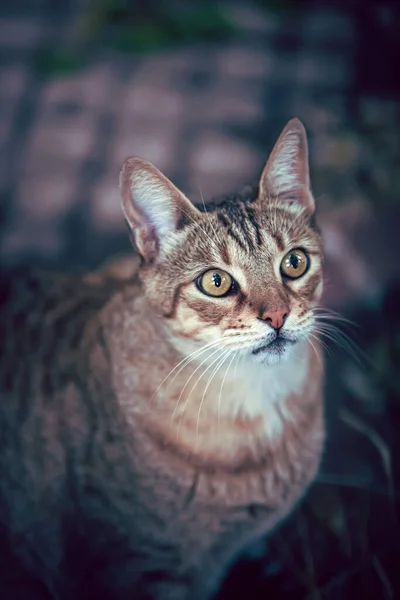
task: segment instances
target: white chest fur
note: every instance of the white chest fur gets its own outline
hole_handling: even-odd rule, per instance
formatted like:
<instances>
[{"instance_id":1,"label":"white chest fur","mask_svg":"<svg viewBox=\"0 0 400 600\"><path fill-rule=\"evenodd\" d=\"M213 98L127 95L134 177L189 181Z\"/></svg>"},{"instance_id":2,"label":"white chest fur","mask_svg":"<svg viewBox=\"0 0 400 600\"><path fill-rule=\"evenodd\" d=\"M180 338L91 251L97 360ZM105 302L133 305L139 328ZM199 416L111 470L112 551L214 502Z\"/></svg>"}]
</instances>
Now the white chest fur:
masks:
<instances>
[{"instance_id":1,"label":"white chest fur","mask_svg":"<svg viewBox=\"0 0 400 600\"><path fill-rule=\"evenodd\" d=\"M241 414L250 418L263 416L270 438L282 434L283 420L290 420L291 416L286 401L291 395L301 390L306 380L308 370L309 360L307 349L300 343L291 356L274 365L270 366L254 363L248 360L239 363L236 369L232 369L232 373L227 376L223 385L224 389L223 398L220 408L221 413Z\"/></svg>"}]
</instances>

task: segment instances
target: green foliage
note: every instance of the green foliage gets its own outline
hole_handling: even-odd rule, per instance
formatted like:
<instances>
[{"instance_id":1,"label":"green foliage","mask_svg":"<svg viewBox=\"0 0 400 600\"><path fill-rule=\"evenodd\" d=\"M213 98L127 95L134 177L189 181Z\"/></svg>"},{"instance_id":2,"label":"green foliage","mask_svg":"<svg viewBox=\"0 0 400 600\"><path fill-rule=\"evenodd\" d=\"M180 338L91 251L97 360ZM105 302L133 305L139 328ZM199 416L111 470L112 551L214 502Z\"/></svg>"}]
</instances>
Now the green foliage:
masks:
<instances>
[{"instance_id":1,"label":"green foliage","mask_svg":"<svg viewBox=\"0 0 400 600\"><path fill-rule=\"evenodd\" d=\"M81 67L89 53L89 49L103 45L118 51L136 53L160 50L191 42L222 39L237 31L237 26L229 18L225 11L212 3L188 5L180 10L173 10L161 0L150 0L145 4L139 5L121 0L96 0L85 13L80 15L75 24L68 47L60 52L48 47L39 54L37 64L39 72L46 75L62 75Z\"/></svg>"},{"instance_id":2,"label":"green foliage","mask_svg":"<svg viewBox=\"0 0 400 600\"><path fill-rule=\"evenodd\" d=\"M210 6L199 6L183 12L169 14L161 12L154 17L144 16L133 20L128 13L123 20L119 14L118 24L108 40L108 44L118 50L136 52L162 49L184 43L208 39L220 39L230 34L235 29L234 25L218 7Z\"/></svg>"},{"instance_id":3,"label":"green foliage","mask_svg":"<svg viewBox=\"0 0 400 600\"><path fill-rule=\"evenodd\" d=\"M79 69L84 65L84 60L82 55L78 55L72 52L64 51L58 51L47 47L38 52L36 59L36 68L39 75L47 76L50 75L57 75L61 76L66 75Z\"/></svg>"}]
</instances>

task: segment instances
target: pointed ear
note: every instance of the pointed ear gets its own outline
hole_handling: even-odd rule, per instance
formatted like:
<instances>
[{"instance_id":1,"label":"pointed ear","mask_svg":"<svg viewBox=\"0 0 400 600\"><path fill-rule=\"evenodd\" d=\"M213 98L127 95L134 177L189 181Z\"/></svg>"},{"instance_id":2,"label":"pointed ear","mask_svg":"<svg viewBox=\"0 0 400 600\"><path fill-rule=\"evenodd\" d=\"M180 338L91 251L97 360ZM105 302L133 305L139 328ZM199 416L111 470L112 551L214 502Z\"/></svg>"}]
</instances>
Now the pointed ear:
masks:
<instances>
[{"instance_id":1,"label":"pointed ear","mask_svg":"<svg viewBox=\"0 0 400 600\"><path fill-rule=\"evenodd\" d=\"M120 175L120 187L122 198L122 209L128 225L132 233L133 240L139 252L148 262L152 262L157 256L162 246L170 235L175 232L194 219L198 212L191 202L157 169L149 162L138 157L130 157L124 163Z\"/></svg>"},{"instance_id":2,"label":"pointed ear","mask_svg":"<svg viewBox=\"0 0 400 600\"><path fill-rule=\"evenodd\" d=\"M310 215L314 212L315 206L313 197L310 188L307 135L302 123L299 119L295 118L289 121L283 130L276 143L261 176L260 185L260 199L270 200L277 199L295 202L307 209Z\"/></svg>"}]
</instances>

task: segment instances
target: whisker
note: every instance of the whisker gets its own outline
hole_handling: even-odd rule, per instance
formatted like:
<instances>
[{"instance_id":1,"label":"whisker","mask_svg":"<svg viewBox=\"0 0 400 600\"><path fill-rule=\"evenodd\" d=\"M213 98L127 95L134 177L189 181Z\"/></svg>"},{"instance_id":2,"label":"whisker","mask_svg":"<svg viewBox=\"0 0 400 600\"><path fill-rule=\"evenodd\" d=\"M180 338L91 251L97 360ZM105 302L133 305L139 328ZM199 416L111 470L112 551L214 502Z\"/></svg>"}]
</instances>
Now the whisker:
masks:
<instances>
[{"instance_id":1,"label":"whisker","mask_svg":"<svg viewBox=\"0 0 400 600\"><path fill-rule=\"evenodd\" d=\"M206 351L221 345L222 347L227 346L234 345L235 340L232 338L242 337L232 334L228 334L220 340L215 340L195 350L188 355L182 358L164 378L158 386L153 394L152 399L153 399L161 388L172 374L177 370L177 371L172 379L168 384L169 388L185 367L205 353ZM248 343L245 347L246 349L251 347L255 343L264 339L265 338L255 334L253 335L244 337L240 340L241 344Z\"/></svg>"},{"instance_id":2,"label":"whisker","mask_svg":"<svg viewBox=\"0 0 400 600\"><path fill-rule=\"evenodd\" d=\"M194 351L180 360L177 364L168 374L162 381L157 388L154 393L151 399L152 400L155 396L162 386L170 376L182 363L191 362L196 356L201 354L208 349L219 343L219 340L217 340L206 344L199 349L194 350ZM182 369L186 364L178 371L177 376ZM172 381L174 381L175 377L174 378Z\"/></svg>"},{"instance_id":3,"label":"whisker","mask_svg":"<svg viewBox=\"0 0 400 600\"><path fill-rule=\"evenodd\" d=\"M315 327L315 331L321 336L323 336L335 344L341 349L346 351L351 358L356 361L359 366L364 367L365 363L373 364L364 352L342 331L337 328L333 328L331 324L328 326L319 324Z\"/></svg>"},{"instance_id":4,"label":"whisker","mask_svg":"<svg viewBox=\"0 0 400 600\"><path fill-rule=\"evenodd\" d=\"M348 334L337 326L331 323L318 323L317 328L321 331L325 331L330 334L334 336L338 336L338 337L346 342L356 350L361 352L357 345Z\"/></svg>"},{"instance_id":5,"label":"whisker","mask_svg":"<svg viewBox=\"0 0 400 600\"><path fill-rule=\"evenodd\" d=\"M361 349L347 333L341 329L331 324L318 324L318 326L323 328L328 331L330 331L337 335L342 339L348 343L355 351L359 352L364 355L365 359L366 357L365 353L363 353Z\"/></svg>"},{"instance_id":6,"label":"whisker","mask_svg":"<svg viewBox=\"0 0 400 600\"><path fill-rule=\"evenodd\" d=\"M183 415L193 392L196 387L205 374L220 358L220 356L216 356L218 357L210 363L197 379L191 389L188 396L185 401L179 421L177 433L179 439L179 433ZM201 365L199 366L192 375L186 383L184 388L181 393L180 398L179 396L178 402L182 395L182 393L193 376L198 369ZM200 364L204 364L205 360L204 362ZM221 349L218 350L221 352Z\"/></svg>"},{"instance_id":7,"label":"whisker","mask_svg":"<svg viewBox=\"0 0 400 600\"><path fill-rule=\"evenodd\" d=\"M332 349L328 346L326 342L319 337L314 332L310 332L307 334L310 338L311 337L316 340L316 342L320 343L324 350L330 355L332 355L333 354Z\"/></svg>"},{"instance_id":8,"label":"whisker","mask_svg":"<svg viewBox=\"0 0 400 600\"><path fill-rule=\"evenodd\" d=\"M205 358L196 368L191 374L185 384L181 391L177 401L176 404L175 408L172 415L172 421L174 420L176 412L178 408L183 394L186 388L194 376L202 366L206 363L208 359L212 358L216 353L221 352L221 350L220 345L210 356Z\"/></svg>"},{"instance_id":9,"label":"whisker","mask_svg":"<svg viewBox=\"0 0 400 600\"><path fill-rule=\"evenodd\" d=\"M208 350L210 350L214 347L219 346L220 342L219 340L215 340L215 341L211 343L205 347L203 347L203 349L193 353L189 354L187 358L185 359L187 362L181 366L181 367L168 384L168 387L170 387L181 372L188 365L193 362Z\"/></svg>"},{"instance_id":10,"label":"whisker","mask_svg":"<svg viewBox=\"0 0 400 600\"><path fill-rule=\"evenodd\" d=\"M228 372L231 366L236 355L235 351L230 362L227 368L221 384L218 400L217 407L217 426L219 426L220 413L220 409L222 394L223 386L225 382Z\"/></svg>"},{"instance_id":11,"label":"whisker","mask_svg":"<svg viewBox=\"0 0 400 600\"><path fill-rule=\"evenodd\" d=\"M239 343L242 348L242 343L247 343L248 341L251 345L258 342L265 341L266 337L265 335L256 334L245 336L231 336L237 338L236 340L229 340L229 342L234 342L228 345L234 345L234 343Z\"/></svg>"},{"instance_id":12,"label":"whisker","mask_svg":"<svg viewBox=\"0 0 400 600\"><path fill-rule=\"evenodd\" d=\"M343 323L352 327L357 325L333 311L330 314L325 311L320 314L313 313L312 317L316 325L315 330L338 345L341 349L346 350L349 355L359 364L362 364L360 357L364 362L371 363L367 356L345 331L341 328ZM340 323L341 327L339 327L331 321L336 321ZM324 309L318 309L322 311Z\"/></svg>"},{"instance_id":13,"label":"whisker","mask_svg":"<svg viewBox=\"0 0 400 600\"><path fill-rule=\"evenodd\" d=\"M321 358L315 346L309 337L308 339L307 337L307 342L311 345L312 349L313 349L321 369L321 371L323 367ZM309 336L316 337L311 334Z\"/></svg>"},{"instance_id":14,"label":"whisker","mask_svg":"<svg viewBox=\"0 0 400 600\"><path fill-rule=\"evenodd\" d=\"M265 336L262 336L264 337L254 339L246 340L245 340L240 343L240 347L236 347L235 349L239 351L240 350L244 352L247 350L254 348L255 343L265 341Z\"/></svg>"},{"instance_id":15,"label":"whisker","mask_svg":"<svg viewBox=\"0 0 400 600\"><path fill-rule=\"evenodd\" d=\"M204 400L208 389L214 377L219 369L228 357L233 351L227 350L223 355L220 361L214 369L212 373L209 378L204 390L199 407L197 419L196 435L198 440L200 416Z\"/></svg>"},{"instance_id":16,"label":"whisker","mask_svg":"<svg viewBox=\"0 0 400 600\"><path fill-rule=\"evenodd\" d=\"M353 321L339 314L334 311L329 312L328 310L316 307L310 311L315 319L331 322L329 321L337 321L352 327L359 328L359 325Z\"/></svg>"},{"instance_id":17,"label":"whisker","mask_svg":"<svg viewBox=\"0 0 400 600\"><path fill-rule=\"evenodd\" d=\"M239 362L239 359L242 358L240 351L241 350L237 350L236 349L237 359L233 375L233 377L236 381L237 377L237 370Z\"/></svg>"}]
</instances>

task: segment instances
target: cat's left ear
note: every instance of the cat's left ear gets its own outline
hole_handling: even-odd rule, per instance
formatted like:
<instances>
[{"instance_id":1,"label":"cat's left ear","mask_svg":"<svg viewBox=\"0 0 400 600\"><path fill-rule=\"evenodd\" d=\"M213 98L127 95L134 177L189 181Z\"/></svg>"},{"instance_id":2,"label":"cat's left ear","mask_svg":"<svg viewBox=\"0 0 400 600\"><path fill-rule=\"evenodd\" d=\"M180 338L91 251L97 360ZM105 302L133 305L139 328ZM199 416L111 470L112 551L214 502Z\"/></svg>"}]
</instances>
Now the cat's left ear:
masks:
<instances>
[{"instance_id":1,"label":"cat's left ear","mask_svg":"<svg viewBox=\"0 0 400 600\"><path fill-rule=\"evenodd\" d=\"M138 157L130 157L124 163L120 175L120 186L122 198L122 209L128 225L132 233L132 238L140 254L149 262L154 261L162 248L167 242L171 235L180 229L186 224L194 220L198 212L192 203L173 185L171 181L149 162Z\"/></svg>"},{"instance_id":2,"label":"cat's left ear","mask_svg":"<svg viewBox=\"0 0 400 600\"><path fill-rule=\"evenodd\" d=\"M315 211L315 203L310 187L307 134L302 122L295 117L289 121L283 130L276 143L261 176L259 189L261 201L273 202L277 200L295 203L305 208L310 215Z\"/></svg>"}]
</instances>

